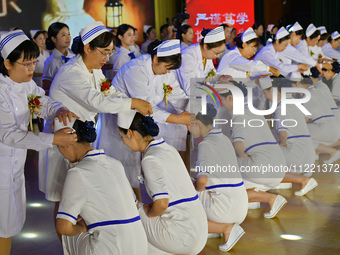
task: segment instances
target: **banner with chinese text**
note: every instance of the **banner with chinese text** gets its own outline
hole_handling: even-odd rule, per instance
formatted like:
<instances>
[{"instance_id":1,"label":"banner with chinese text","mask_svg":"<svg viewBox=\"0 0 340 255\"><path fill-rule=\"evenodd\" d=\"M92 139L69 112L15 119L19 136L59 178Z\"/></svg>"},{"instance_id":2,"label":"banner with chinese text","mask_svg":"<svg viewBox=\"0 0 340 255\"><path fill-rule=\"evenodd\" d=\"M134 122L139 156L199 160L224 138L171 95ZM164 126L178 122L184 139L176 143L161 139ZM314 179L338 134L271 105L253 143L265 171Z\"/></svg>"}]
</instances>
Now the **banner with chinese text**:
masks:
<instances>
[{"instance_id":1,"label":"banner with chinese text","mask_svg":"<svg viewBox=\"0 0 340 255\"><path fill-rule=\"evenodd\" d=\"M201 31L205 28L214 28L223 23L236 28L237 34L241 33L254 24L255 17L254 10L254 0L241 0L237 1L221 0L187 0L187 13L190 14L190 18L187 23L193 27L194 33L194 39L193 43L195 43L201 39Z\"/></svg>"}]
</instances>

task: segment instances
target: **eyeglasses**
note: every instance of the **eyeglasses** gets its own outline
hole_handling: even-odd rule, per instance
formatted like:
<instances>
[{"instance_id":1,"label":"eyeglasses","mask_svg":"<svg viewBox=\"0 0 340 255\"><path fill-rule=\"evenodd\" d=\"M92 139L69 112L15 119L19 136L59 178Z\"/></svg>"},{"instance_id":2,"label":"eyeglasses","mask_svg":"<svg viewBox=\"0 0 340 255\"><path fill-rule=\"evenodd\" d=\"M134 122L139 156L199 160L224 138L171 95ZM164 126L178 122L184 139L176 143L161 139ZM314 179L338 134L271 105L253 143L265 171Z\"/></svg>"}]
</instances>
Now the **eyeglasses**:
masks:
<instances>
[{"instance_id":1,"label":"eyeglasses","mask_svg":"<svg viewBox=\"0 0 340 255\"><path fill-rule=\"evenodd\" d=\"M216 57L224 52L224 50L221 52L215 53L217 52L214 52L211 48L211 50L215 56Z\"/></svg>"},{"instance_id":2,"label":"eyeglasses","mask_svg":"<svg viewBox=\"0 0 340 255\"><path fill-rule=\"evenodd\" d=\"M39 62L39 60L37 60L35 61L27 63L25 63L15 62L21 65L26 67L27 69L33 66L36 66Z\"/></svg>"},{"instance_id":3,"label":"eyeglasses","mask_svg":"<svg viewBox=\"0 0 340 255\"><path fill-rule=\"evenodd\" d=\"M102 54L103 58L109 57L114 53L112 52L104 53L98 49L96 47L96 51L97 50Z\"/></svg>"}]
</instances>

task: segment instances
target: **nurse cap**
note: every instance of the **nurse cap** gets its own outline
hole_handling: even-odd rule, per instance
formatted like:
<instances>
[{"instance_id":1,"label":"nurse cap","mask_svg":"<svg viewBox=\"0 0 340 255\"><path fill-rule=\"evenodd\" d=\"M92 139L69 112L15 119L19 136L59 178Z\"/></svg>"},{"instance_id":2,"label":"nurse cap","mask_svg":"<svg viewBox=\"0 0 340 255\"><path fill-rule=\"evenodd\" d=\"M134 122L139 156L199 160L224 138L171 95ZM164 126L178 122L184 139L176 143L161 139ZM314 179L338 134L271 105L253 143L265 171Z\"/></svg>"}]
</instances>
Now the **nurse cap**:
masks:
<instances>
[{"instance_id":1,"label":"nurse cap","mask_svg":"<svg viewBox=\"0 0 340 255\"><path fill-rule=\"evenodd\" d=\"M98 21L94 22L93 22L86 25L83 31L81 31L80 36L81 34L81 39L84 45L88 44L89 43L94 39L101 34L105 32L109 32L106 28L102 22Z\"/></svg>"},{"instance_id":2,"label":"nurse cap","mask_svg":"<svg viewBox=\"0 0 340 255\"><path fill-rule=\"evenodd\" d=\"M0 49L1 55L5 60L11 52L24 41L29 40L29 39L22 30L15 30L2 35L1 34L0 41Z\"/></svg>"},{"instance_id":3,"label":"nurse cap","mask_svg":"<svg viewBox=\"0 0 340 255\"><path fill-rule=\"evenodd\" d=\"M255 38L258 38L254 31L252 27L250 27L242 34L241 39L243 43L244 41L244 43L249 41Z\"/></svg>"},{"instance_id":4,"label":"nurse cap","mask_svg":"<svg viewBox=\"0 0 340 255\"><path fill-rule=\"evenodd\" d=\"M270 32L271 32L273 28L275 25L273 24L269 24L267 27L267 31Z\"/></svg>"},{"instance_id":5,"label":"nurse cap","mask_svg":"<svg viewBox=\"0 0 340 255\"><path fill-rule=\"evenodd\" d=\"M326 27L325 26L321 26L317 28L320 32L321 35L327 33Z\"/></svg>"},{"instance_id":6,"label":"nurse cap","mask_svg":"<svg viewBox=\"0 0 340 255\"><path fill-rule=\"evenodd\" d=\"M310 37L317 29L316 28L313 24L310 24L307 28L306 33L306 37Z\"/></svg>"},{"instance_id":7,"label":"nurse cap","mask_svg":"<svg viewBox=\"0 0 340 255\"><path fill-rule=\"evenodd\" d=\"M124 129L128 129L130 128L132 123L135 116L138 111L136 110L131 110L127 113L118 113L117 125L122 128Z\"/></svg>"},{"instance_id":8,"label":"nurse cap","mask_svg":"<svg viewBox=\"0 0 340 255\"><path fill-rule=\"evenodd\" d=\"M293 72L289 74L286 78L291 81L293 82L297 82L302 80L302 77L300 72Z\"/></svg>"},{"instance_id":9,"label":"nurse cap","mask_svg":"<svg viewBox=\"0 0 340 255\"><path fill-rule=\"evenodd\" d=\"M35 35L39 30L30 30L30 33L32 40Z\"/></svg>"},{"instance_id":10,"label":"nurse cap","mask_svg":"<svg viewBox=\"0 0 340 255\"><path fill-rule=\"evenodd\" d=\"M73 130L73 126L76 120L77 119L73 117L71 123L68 118L66 118L67 120L67 125L65 126L63 122L60 122L58 118L55 118L54 121L54 133L55 133L60 130L66 128L72 128Z\"/></svg>"},{"instance_id":11,"label":"nurse cap","mask_svg":"<svg viewBox=\"0 0 340 255\"><path fill-rule=\"evenodd\" d=\"M303 29L299 23L297 22L292 26L290 27L288 31L291 32L295 32L300 30L304 30Z\"/></svg>"},{"instance_id":12,"label":"nurse cap","mask_svg":"<svg viewBox=\"0 0 340 255\"><path fill-rule=\"evenodd\" d=\"M283 27L282 27L277 31L276 36L276 40L282 39L283 38L288 35L289 35L288 31Z\"/></svg>"},{"instance_id":13,"label":"nurse cap","mask_svg":"<svg viewBox=\"0 0 340 255\"><path fill-rule=\"evenodd\" d=\"M332 33L331 37L334 41L335 40L339 39L340 35L338 31L336 31Z\"/></svg>"},{"instance_id":14,"label":"nurse cap","mask_svg":"<svg viewBox=\"0 0 340 255\"><path fill-rule=\"evenodd\" d=\"M218 42L224 40L225 40L225 35L224 30L222 26L220 26L210 31L205 35L204 39L204 43L211 43Z\"/></svg>"},{"instance_id":15,"label":"nurse cap","mask_svg":"<svg viewBox=\"0 0 340 255\"><path fill-rule=\"evenodd\" d=\"M157 49L157 57L163 57L170 56L178 54L180 54L180 40L178 39L171 39L173 40L168 40L163 42L158 46L154 49Z\"/></svg>"},{"instance_id":16,"label":"nurse cap","mask_svg":"<svg viewBox=\"0 0 340 255\"><path fill-rule=\"evenodd\" d=\"M152 27L151 25L144 25L143 29L144 33L147 33L148 29Z\"/></svg>"},{"instance_id":17,"label":"nurse cap","mask_svg":"<svg viewBox=\"0 0 340 255\"><path fill-rule=\"evenodd\" d=\"M260 86L262 90L268 89L268 88L272 87L272 82L271 78L267 76L268 77L260 78L259 80Z\"/></svg>"}]
</instances>

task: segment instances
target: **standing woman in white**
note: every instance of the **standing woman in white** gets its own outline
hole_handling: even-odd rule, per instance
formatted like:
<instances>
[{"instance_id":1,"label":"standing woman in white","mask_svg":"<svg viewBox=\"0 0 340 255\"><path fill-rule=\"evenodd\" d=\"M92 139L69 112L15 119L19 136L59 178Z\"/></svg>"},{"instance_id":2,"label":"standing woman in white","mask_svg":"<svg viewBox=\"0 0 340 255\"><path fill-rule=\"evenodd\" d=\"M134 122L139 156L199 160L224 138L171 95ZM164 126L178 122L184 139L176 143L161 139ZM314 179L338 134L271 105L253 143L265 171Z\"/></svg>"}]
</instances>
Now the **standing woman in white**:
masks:
<instances>
[{"instance_id":1,"label":"standing woman in white","mask_svg":"<svg viewBox=\"0 0 340 255\"><path fill-rule=\"evenodd\" d=\"M334 60L328 60L323 52L322 48L328 41L328 39L330 36L327 32L326 28L323 26L317 28L320 32L320 38L316 46L312 47L311 46L309 47L311 52L312 57L320 63L332 61L331 62Z\"/></svg>"},{"instance_id":2,"label":"standing woman in white","mask_svg":"<svg viewBox=\"0 0 340 255\"><path fill-rule=\"evenodd\" d=\"M53 101L45 95L44 90L37 86L32 79L35 65L37 64L36 60L39 55L39 49L37 45L29 40L22 30L17 30L4 34L0 38L0 127L0 164L1 162L0 174L0 255L9 255L11 247L11 238L20 232L24 224L26 216L26 204L25 185L24 168L26 157L27 149L40 150L50 148L54 145L62 145L66 146L75 142L77 138L75 134L66 134L71 129L66 129L55 134L35 133L29 132L27 127L31 117L28 101L28 96L33 95L39 97L40 105L45 107L40 109L42 118L52 118L57 117L66 123L66 115L71 119L73 115L60 103Z\"/></svg>"},{"instance_id":3,"label":"standing woman in white","mask_svg":"<svg viewBox=\"0 0 340 255\"><path fill-rule=\"evenodd\" d=\"M221 129L212 129L213 119L217 112L212 104L207 104L207 114L203 115L199 112L195 117L194 113L191 120L190 131L195 138L203 137L203 141L198 144L198 160L196 165L199 169L196 179L196 186L202 205L206 212L208 220L208 233L220 233L224 234L224 244L219 246L219 250L228 251L234 246L244 233L244 230L239 226L244 220L247 214L248 208L248 199L247 194L238 165L234 149L228 137L222 134ZM216 165L227 168L230 166L234 168L231 172L210 172L209 168Z\"/></svg>"},{"instance_id":4,"label":"standing woman in white","mask_svg":"<svg viewBox=\"0 0 340 255\"><path fill-rule=\"evenodd\" d=\"M155 27L148 25L144 25L143 30L144 30L143 37L145 40L141 47L141 54L147 54L148 52L148 46L157 39L157 33Z\"/></svg>"},{"instance_id":5,"label":"standing woman in white","mask_svg":"<svg viewBox=\"0 0 340 255\"><path fill-rule=\"evenodd\" d=\"M137 53L136 53L130 49L130 46L132 46L135 44L134 35L134 29L135 28L130 25L126 24L123 24L118 27L117 31L116 40L116 45L120 48L113 60L113 72L114 76L115 76L119 69L126 63L135 58Z\"/></svg>"},{"instance_id":6,"label":"standing woman in white","mask_svg":"<svg viewBox=\"0 0 340 255\"><path fill-rule=\"evenodd\" d=\"M166 254L198 254L204 247L207 240L208 227L206 215L183 162L176 149L169 145L162 139L154 140L153 137L158 135L158 127L150 116L144 117L138 112L132 111L127 114L118 113L118 121L119 133L123 140L124 144L134 151L139 151L143 153L142 166L146 189L149 195L153 200L153 204L145 204L139 210L142 222L144 227L150 244L148 255L155 254L155 255Z\"/></svg>"},{"instance_id":7,"label":"standing woman in white","mask_svg":"<svg viewBox=\"0 0 340 255\"><path fill-rule=\"evenodd\" d=\"M225 54L221 60L217 69L217 73L221 75L228 75L232 76L234 80L243 82L249 87L253 87L254 93L253 101L255 108L260 109L265 109L266 103L263 93L260 87L256 86L255 79L249 79L252 77L257 77L262 74L268 74L272 73L276 76L280 76L280 72L275 68L267 65L261 61L250 60L256 53L258 48L260 44L260 40L252 28L248 28L243 34L239 35L235 38L236 46L234 49Z\"/></svg>"},{"instance_id":8,"label":"standing woman in white","mask_svg":"<svg viewBox=\"0 0 340 255\"><path fill-rule=\"evenodd\" d=\"M264 217L269 218L275 217L281 209L287 202L285 198L280 195L276 195L266 192L267 191L278 186L283 179L285 174L283 171L273 172L252 171L248 169L261 168L262 166L273 167L278 167L285 166L286 162L283 153L274 138L264 117L256 115L250 112L245 102L244 115L233 115L232 120L227 120L237 124L231 126L232 131L231 138L237 155L240 168L242 168L241 174L247 191L249 202L265 202L269 204L271 208L270 212L264 213ZM233 112L233 96L230 90L226 89L225 91L219 91L221 97L222 103L229 111ZM260 119L264 125L256 127L252 127L247 123L254 119ZM244 97L248 96L246 87L241 85L236 82L233 82L235 86L242 90Z\"/></svg>"},{"instance_id":9,"label":"standing woman in white","mask_svg":"<svg viewBox=\"0 0 340 255\"><path fill-rule=\"evenodd\" d=\"M301 70L306 71L308 70L308 66L303 64L286 64L279 58L278 53L284 51L289 44L290 36L287 30L283 27L281 27L274 36L273 43L268 44L259 51L256 55L254 59L256 61L260 60L267 65L275 68L279 70L280 74L286 77L292 72L296 72Z\"/></svg>"},{"instance_id":10,"label":"standing woman in white","mask_svg":"<svg viewBox=\"0 0 340 255\"><path fill-rule=\"evenodd\" d=\"M181 51L182 55L182 63L181 67L177 71L178 77L181 85L186 94L190 95L190 86L191 79L198 78L206 78L206 77L210 71L215 70L212 60L217 58L224 50L226 43L224 31L222 25L212 30L205 30L201 33L203 38L200 42L185 48Z\"/></svg>"},{"instance_id":11,"label":"standing woman in white","mask_svg":"<svg viewBox=\"0 0 340 255\"><path fill-rule=\"evenodd\" d=\"M191 45L192 45L194 36L194 34L193 30L191 26L187 24L185 24L181 26L178 32L178 33L180 37L181 45L181 50L182 50L187 47Z\"/></svg>"},{"instance_id":12,"label":"standing woman in white","mask_svg":"<svg viewBox=\"0 0 340 255\"><path fill-rule=\"evenodd\" d=\"M79 140L74 144L69 146L58 146L60 152L72 163L78 162L76 166L68 170L62 194L59 210L57 216L56 229L61 236L65 255L89 255L93 254L108 255L146 255L148 247L147 239L136 205L134 194L126 177L123 167L120 162L106 155L104 150L93 150L90 143L94 142L96 138L96 133L93 122L76 120L74 124L70 123L68 126L74 129Z\"/></svg>"},{"instance_id":13,"label":"standing woman in white","mask_svg":"<svg viewBox=\"0 0 340 255\"><path fill-rule=\"evenodd\" d=\"M312 24L311 24L307 27L306 32L306 38L305 40L301 40L299 44L296 47L296 49L306 56L308 56L313 57L314 53L310 48L316 46L320 38L320 31Z\"/></svg>"},{"instance_id":14,"label":"standing woman in white","mask_svg":"<svg viewBox=\"0 0 340 255\"><path fill-rule=\"evenodd\" d=\"M43 75L42 74L43 88L48 96L49 90L54 77L61 66L74 56L73 52L69 50L71 39L69 28L65 23L55 22L49 26L48 31L48 37L46 40L47 50L53 50L53 52L46 60L44 64Z\"/></svg>"},{"instance_id":15,"label":"standing woman in white","mask_svg":"<svg viewBox=\"0 0 340 255\"><path fill-rule=\"evenodd\" d=\"M127 98L123 94L119 93L111 86L107 95L104 95L101 91L101 87L102 81L105 77L102 72L101 67L106 63L113 48L113 35L105 27L101 22L94 22L86 25L80 36L75 38L73 45L73 49L77 56L61 67L55 77L51 86L50 94L52 98L61 102L79 116L81 120L89 120L94 121L97 114L101 112L108 113L127 112L132 108L136 108L144 114L149 114L153 112L149 103L139 99ZM67 171L65 160L56 147L40 154L39 163L39 178L40 190L44 192L47 200L56 202L56 208L57 208ZM51 125L52 119L45 125L45 132L52 132Z\"/></svg>"},{"instance_id":16,"label":"standing woman in white","mask_svg":"<svg viewBox=\"0 0 340 255\"><path fill-rule=\"evenodd\" d=\"M328 39L328 41L322 48L322 50L327 58L335 60L339 62L340 62L340 52L336 49L339 47L340 43L340 35L338 31L334 31Z\"/></svg>"},{"instance_id":17,"label":"standing woman in white","mask_svg":"<svg viewBox=\"0 0 340 255\"><path fill-rule=\"evenodd\" d=\"M44 50L44 48L46 45L46 39L43 31L37 31L32 35L32 39L34 43L35 42L39 48L40 53L38 58L36 59L39 61L35 68L34 72L33 79L39 87L43 88L42 76L44 67L44 63L46 60L50 55L48 51Z\"/></svg>"}]
</instances>

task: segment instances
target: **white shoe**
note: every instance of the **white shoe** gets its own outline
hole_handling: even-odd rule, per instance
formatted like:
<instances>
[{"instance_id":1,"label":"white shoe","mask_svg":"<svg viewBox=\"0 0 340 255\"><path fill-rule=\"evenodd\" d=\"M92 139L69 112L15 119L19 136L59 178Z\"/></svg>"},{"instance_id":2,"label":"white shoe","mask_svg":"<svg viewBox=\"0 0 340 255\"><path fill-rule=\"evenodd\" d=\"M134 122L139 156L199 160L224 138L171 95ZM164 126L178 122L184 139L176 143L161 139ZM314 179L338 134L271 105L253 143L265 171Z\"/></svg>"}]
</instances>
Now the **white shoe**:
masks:
<instances>
[{"instance_id":1,"label":"white shoe","mask_svg":"<svg viewBox=\"0 0 340 255\"><path fill-rule=\"evenodd\" d=\"M287 201L283 196L279 195L277 195L272 207L269 213L264 213L264 217L267 218L274 218L285 205L286 205Z\"/></svg>"},{"instance_id":2,"label":"white shoe","mask_svg":"<svg viewBox=\"0 0 340 255\"><path fill-rule=\"evenodd\" d=\"M235 223L234 226L233 226L228 239L227 242L221 245L219 245L219 250L224 251L228 251L232 249L233 247L239 240L244 234L245 232L242 227L238 226L240 225Z\"/></svg>"},{"instance_id":3,"label":"white shoe","mask_svg":"<svg viewBox=\"0 0 340 255\"><path fill-rule=\"evenodd\" d=\"M338 149L337 152L329 159L324 161L324 164L330 164L340 159L340 152Z\"/></svg>"},{"instance_id":4,"label":"white shoe","mask_svg":"<svg viewBox=\"0 0 340 255\"><path fill-rule=\"evenodd\" d=\"M318 184L314 178L311 178L305 187L299 191L294 192L295 196L303 196L307 193L313 189L317 186L318 186Z\"/></svg>"},{"instance_id":5,"label":"white shoe","mask_svg":"<svg viewBox=\"0 0 340 255\"><path fill-rule=\"evenodd\" d=\"M280 183L279 185L274 188L275 189L292 189L292 183Z\"/></svg>"},{"instance_id":6,"label":"white shoe","mask_svg":"<svg viewBox=\"0 0 340 255\"><path fill-rule=\"evenodd\" d=\"M223 236L223 234L221 233L208 233L208 238L219 238Z\"/></svg>"},{"instance_id":7,"label":"white shoe","mask_svg":"<svg viewBox=\"0 0 340 255\"><path fill-rule=\"evenodd\" d=\"M248 205L248 209L259 209L260 207L260 202L249 202Z\"/></svg>"}]
</instances>

